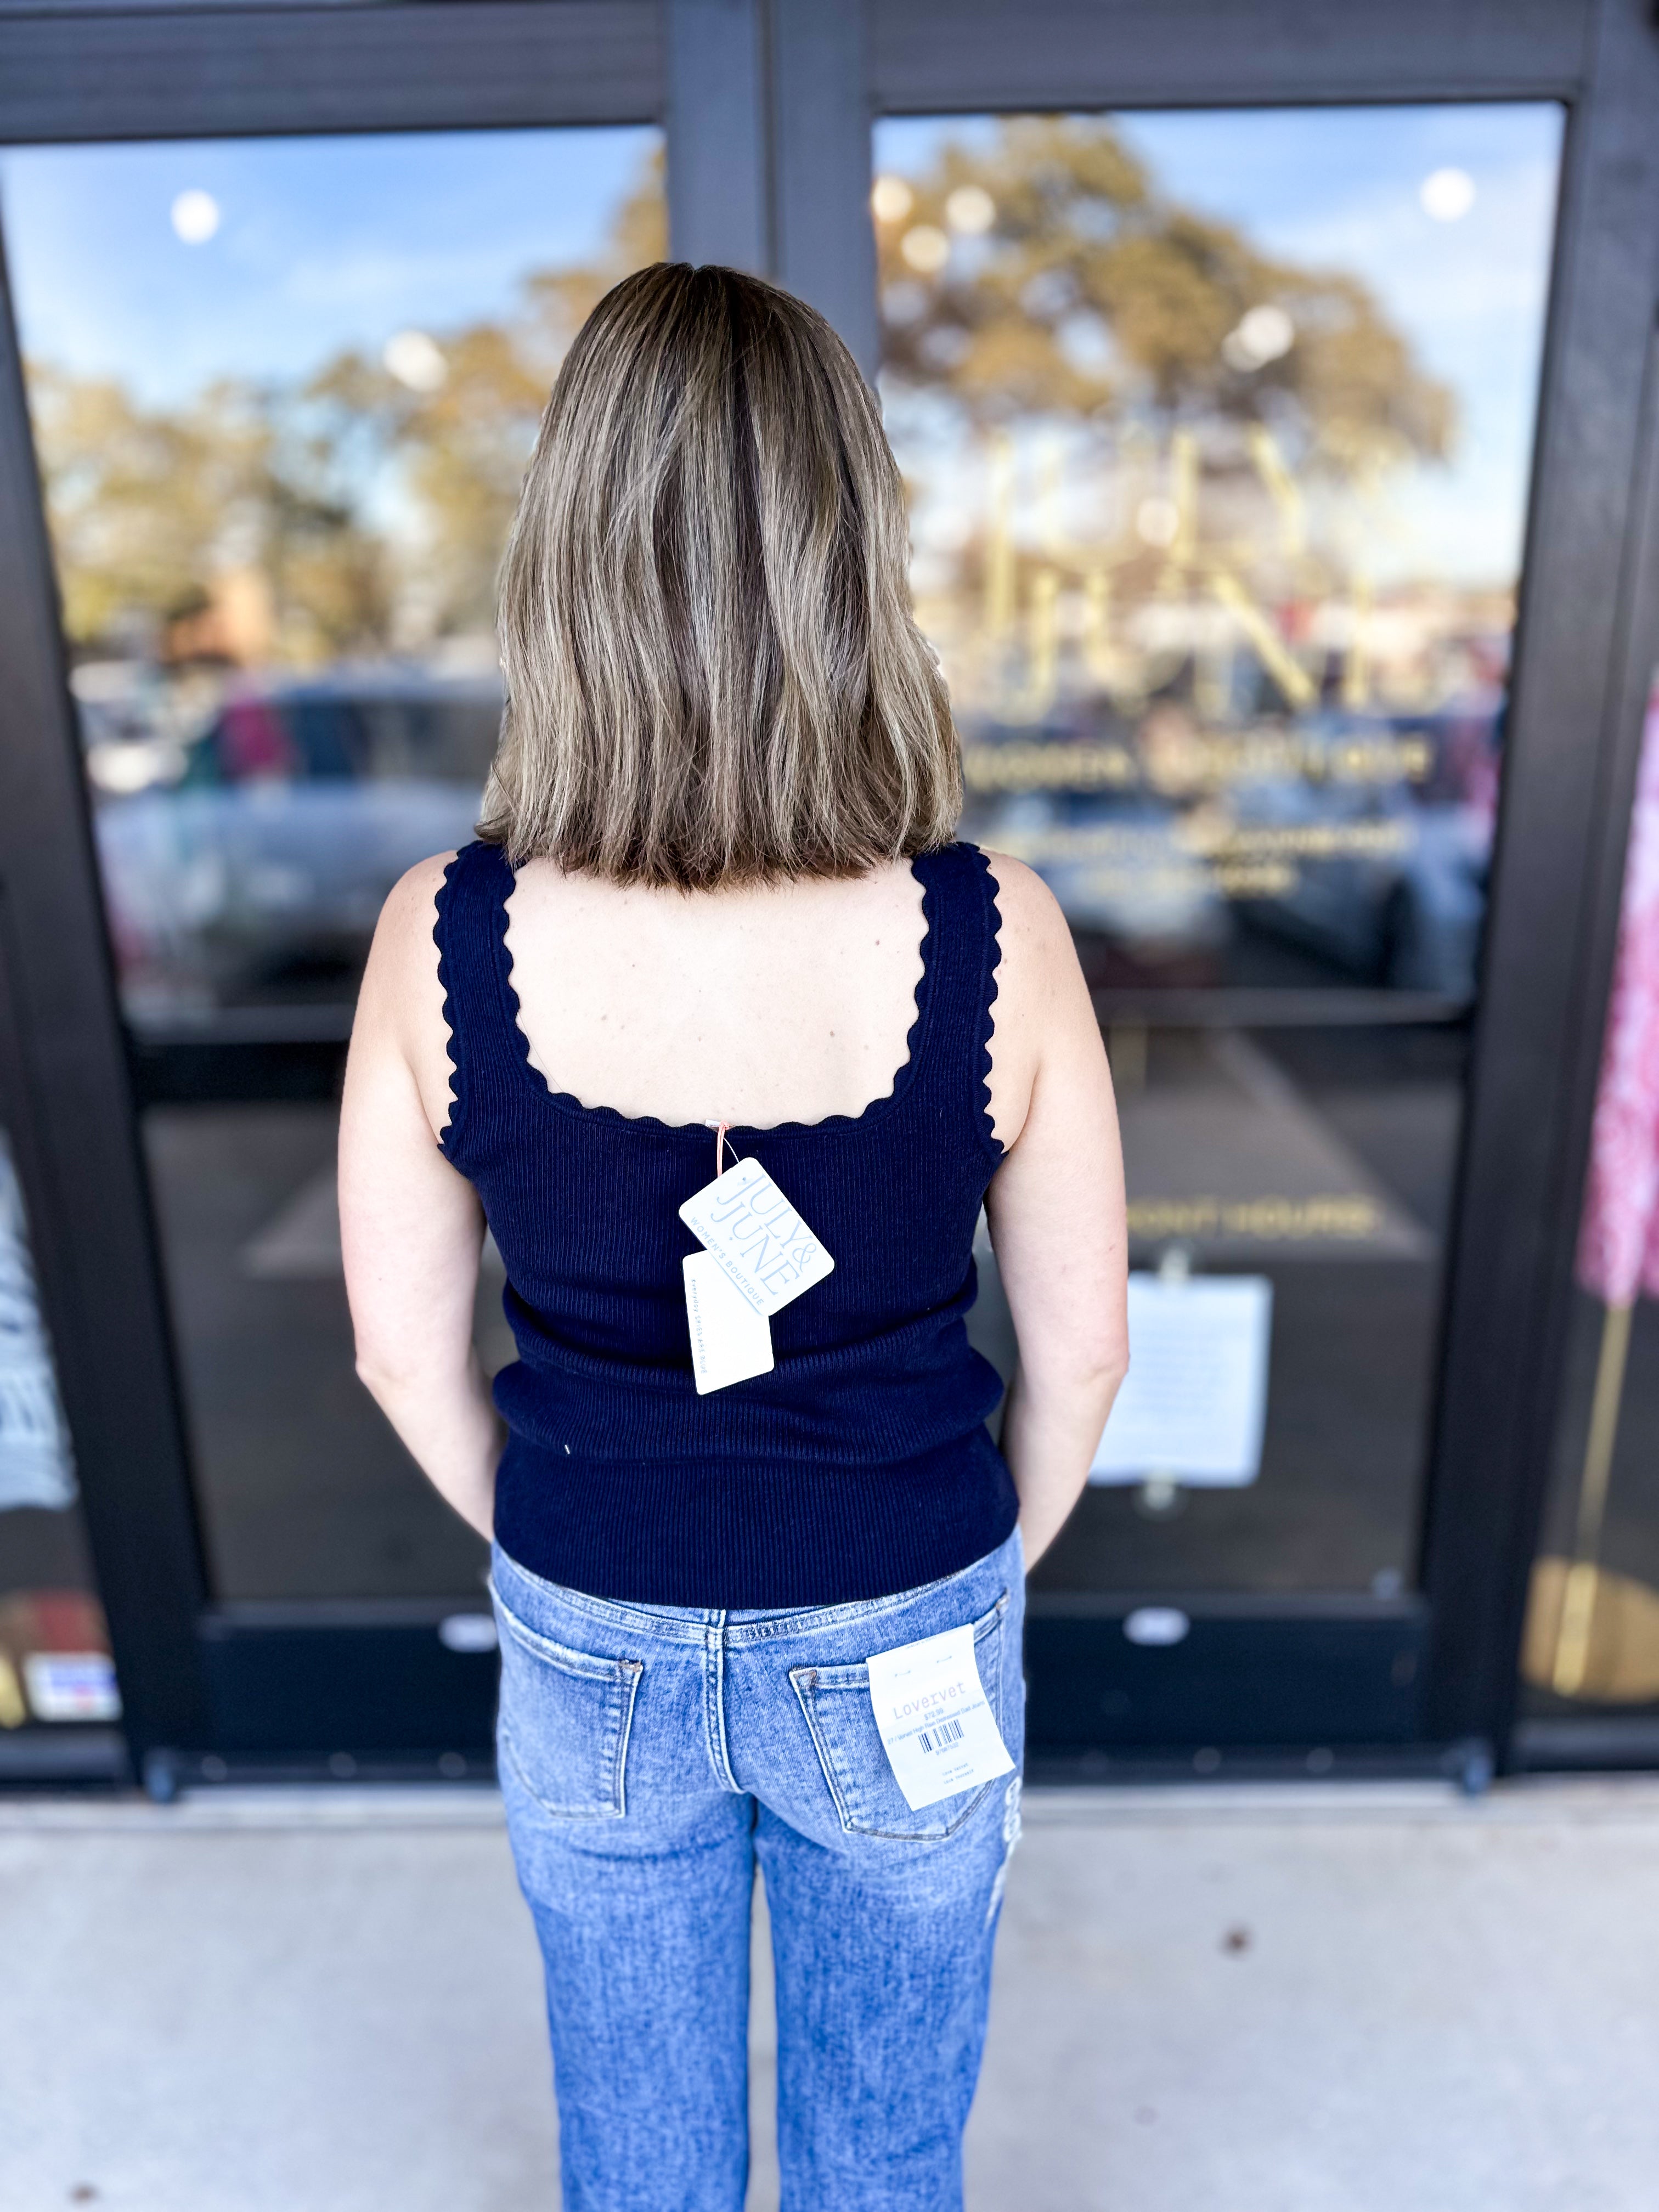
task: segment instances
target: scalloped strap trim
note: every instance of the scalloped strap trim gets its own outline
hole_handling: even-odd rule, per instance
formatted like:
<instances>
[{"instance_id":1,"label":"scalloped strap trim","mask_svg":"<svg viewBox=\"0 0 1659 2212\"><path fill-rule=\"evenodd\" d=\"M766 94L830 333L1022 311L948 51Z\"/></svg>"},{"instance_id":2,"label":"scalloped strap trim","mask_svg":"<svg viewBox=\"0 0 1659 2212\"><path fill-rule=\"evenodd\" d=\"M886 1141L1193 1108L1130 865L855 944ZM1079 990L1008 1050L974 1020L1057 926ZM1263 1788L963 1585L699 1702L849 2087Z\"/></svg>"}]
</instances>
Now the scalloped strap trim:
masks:
<instances>
[{"instance_id":1,"label":"scalloped strap trim","mask_svg":"<svg viewBox=\"0 0 1659 2212\"><path fill-rule=\"evenodd\" d=\"M446 1029L446 1048L452 1071L449 1089L451 1103L447 1118L437 1138L440 1150L447 1157L462 1112L462 1073L449 959L450 903L461 855L459 851L447 865L434 901L435 916L432 934L439 955L438 976L443 994L442 1013Z\"/></svg>"},{"instance_id":2,"label":"scalloped strap trim","mask_svg":"<svg viewBox=\"0 0 1659 2212\"><path fill-rule=\"evenodd\" d=\"M995 1135L990 1086L993 1061L989 1045L995 1028L994 1007L999 988L997 973L1001 959L1000 932L1001 918L994 876L986 853L975 845L971 848L981 872L986 920L986 946L981 1006L977 1023L975 1061L977 1103L981 1134L988 1152L999 1161L1006 1155L1006 1148Z\"/></svg>"},{"instance_id":3,"label":"scalloped strap trim","mask_svg":"<svg viewBox=\"0 0 1659 2212\"><path fill-rule=\"evenodd\" d=\"M516 876L496 847L500 878L492 897L490 916L490 955L498 987L499 1002L505 1030L504 1046L507 1054L541 1094L556 1100L562 1097L532 1060L529 1038L523 1026L521 1001L514 981L514 956L507 941L512 921L507 907L516 887Z\"/></svg>"},{"instance_id":4,"label":"scalloped strap trim","mask_svg":"<svg viewBox=\"0 0 1659 2212\"><path fill-rule=\"evenodd\" d=\"M921 856L911 866L922 893L921 973L916 987L914 1016L905 1040L905 1055L888 1091L866 1103L855 1115L835 1114L808 1122L793 1120L768 1126L763 1133L769 1139L857 1131L898 1104L906 1094L921 1088L938 1024L935 1012L944 950L941 941L941 889L927 860L934 856ZM492 896L489 922L490 943L507 1051L536 1092L550 1104L591 1125L604 1125L684 1140L707 1141L707 1124L673 1125L650 1115L629 1115L606 1103L588 1103L557 1088L532 1060L531 1042L523 1026L521 1001L513 981L514 960L507 939L511 921L507 907L515 880L502 861L506 882Z\"/></svg>"}]
</instances>

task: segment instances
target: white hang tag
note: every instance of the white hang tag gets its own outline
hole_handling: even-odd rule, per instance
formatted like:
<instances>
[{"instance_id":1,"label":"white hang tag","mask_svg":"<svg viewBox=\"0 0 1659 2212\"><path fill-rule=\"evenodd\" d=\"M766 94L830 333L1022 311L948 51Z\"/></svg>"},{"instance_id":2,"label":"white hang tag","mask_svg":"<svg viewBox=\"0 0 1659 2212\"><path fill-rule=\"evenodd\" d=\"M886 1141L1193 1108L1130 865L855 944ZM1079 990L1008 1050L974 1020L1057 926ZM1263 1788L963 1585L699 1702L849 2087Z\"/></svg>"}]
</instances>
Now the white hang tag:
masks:
<instances>
[{"instance_id":1,"label":"white hang tag","mask_svg":"<svg viewBox=\"0 0 1659 2212\"><path fill-rule=\"evenodd\" d=\"M910 1808L917 1811L1012 1771L1012 1763L984 1693L975 1656L973 1627L967 1625L872 1656L867 1662L870 1691L876 1723L898 1785Z\"/></svg>"},{"instance_id":2,"label":"white hang tag","mask_svg":"<svg viewBox=\"0 0 1659 2212\"><path fill-rule=\"evenodd\" d=\"M679 1218L692 1230L756 1314L768 1318L828 1275L835 1267L833 1260L757 1160L745 1158L698 1191L679 1208Z\"/></svg>"},{"instance_id":3,"label":"white hang tag","mask_svg":"<svg viewBox=\"0 0 1659 2212\"><path fill-rule=\"evenodd\" d=\"M774 1359L769 1319L756 1310L729 1281L718 1260L708 1252L686 1256L683 1261L688 1320L696 1385L699 1394L706 1394L773 1370Z\"/></svg>"}]
</instances>

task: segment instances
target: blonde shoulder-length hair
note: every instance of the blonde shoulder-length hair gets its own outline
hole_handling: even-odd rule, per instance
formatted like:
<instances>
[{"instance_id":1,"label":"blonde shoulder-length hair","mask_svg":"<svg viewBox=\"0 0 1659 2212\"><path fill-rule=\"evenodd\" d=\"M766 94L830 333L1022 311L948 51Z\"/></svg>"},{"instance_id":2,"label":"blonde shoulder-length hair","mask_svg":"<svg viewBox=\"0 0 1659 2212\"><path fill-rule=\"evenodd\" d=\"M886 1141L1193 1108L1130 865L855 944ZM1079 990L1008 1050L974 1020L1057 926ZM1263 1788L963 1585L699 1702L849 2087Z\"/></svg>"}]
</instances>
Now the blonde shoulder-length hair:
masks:
<instances>
[{"instance_id":1,"label":"blonde shoulder-length hair","mask_svg":"<svg viewBox=\"0 0 1659 2212\"><path fill-rule=\"evenodd\" d=\"M626 278L599 301L574 341L550 392L501 571L499 635L507 703L479 830L516 865L540 855L613 880L694 890L789 877L848 877L950 842L962 805L960 755L944 678L910 611L904 493L872 394L842 342L818 313L774 286L723 267L656 264Z\"/></svg>"}]
</instances>

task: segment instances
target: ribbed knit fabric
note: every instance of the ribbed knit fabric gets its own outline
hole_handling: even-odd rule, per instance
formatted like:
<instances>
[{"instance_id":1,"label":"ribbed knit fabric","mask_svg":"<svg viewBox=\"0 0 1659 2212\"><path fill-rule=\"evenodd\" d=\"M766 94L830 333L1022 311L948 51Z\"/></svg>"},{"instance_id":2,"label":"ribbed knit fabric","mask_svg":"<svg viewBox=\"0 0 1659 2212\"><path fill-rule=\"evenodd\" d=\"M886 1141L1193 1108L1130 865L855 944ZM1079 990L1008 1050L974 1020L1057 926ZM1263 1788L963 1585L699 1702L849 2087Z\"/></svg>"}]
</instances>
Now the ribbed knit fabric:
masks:
<instances>
[{"instance_id":1,"label":"ribbed knit fabric","mask_svg":"<svg viewBox=\"0 0 1659 2212\"><path fill-rule=\"evenodd\" d=\"M773 1316L774 1371L701 1397L693 1382L681 1261L701 1248L677 1212L714 1173L712 1130L630 1116L554 1091L530 1062L504 938L514 875L497 847L473 843L447 870L435 930L455 1075L444 1154L477 1188L509 1278L503 1302L520 1357L495 1379L495 1398L511 1433L498 1473L495 1532L504 1550L534 1574L603 1597L671 1605L744 1607L834 1603L884 1595L953 1573L1005 1541L1018 1514L1011 1477L982 1426L1001 1389L995 1370L969 1346L963 1320L976 1292L972 1239L985 1188L1002 1158L989 1121L987 1078L999 919L985 856L963 843L914 861L924 894L923 971L906 1062L891 1091L857 1115L729 1133L735 1154L758 1159L834 1258L834 1272Z\"/></svg>"}]
</instances>

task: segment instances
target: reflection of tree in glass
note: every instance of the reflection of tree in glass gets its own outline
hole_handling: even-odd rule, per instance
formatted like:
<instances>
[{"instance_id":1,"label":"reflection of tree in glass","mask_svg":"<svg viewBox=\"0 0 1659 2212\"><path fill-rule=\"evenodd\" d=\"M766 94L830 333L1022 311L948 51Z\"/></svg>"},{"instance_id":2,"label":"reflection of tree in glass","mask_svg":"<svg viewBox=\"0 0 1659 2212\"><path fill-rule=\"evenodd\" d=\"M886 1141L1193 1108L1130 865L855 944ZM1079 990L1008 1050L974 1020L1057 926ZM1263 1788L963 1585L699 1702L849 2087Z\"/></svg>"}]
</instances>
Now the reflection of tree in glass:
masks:
<instances>
[{"instance_id":1,"label":"reflection of tree in glass","mask_svg":"<svg viewBox=\"0 0 1659 2212\"><path fill-rule=\"evenodd\" d=\"M923 177L883 179L875 196L887 372L897 383L944 391L981 422L1030 414L1141 419L1148 428L1200 422L1269 428L1294 467L1362 476L1407 458L1443 456L1454 428L1451 394L1422 371L1363 283L1345 273L1306 270L1267 258L1231 225L1176 206L1109 125L1090 118L1006 119L989 143L947 143Z\"/></svg>"},{"instance_id":2,"label":"reflection of tree in glass","mask_svg":"<svg viewBox=\"0 0 1659 2212\"><path fill-rule=\"evenodd\" d=\"M422 342L431 368L411 383L404 360L348 349L292 384L217 380L181 408L146 408L116 379L78 379L46 362L28 364L29 390L69 637L75 649L179 656L200 653L300 666L489 629L495 572L541 410L559 360L592 303L625 272L662 256L666 241L659 161L653 161L621 208L601 250L588 265L530 274L511 314Z\"/></svg>"}]
</instances>

